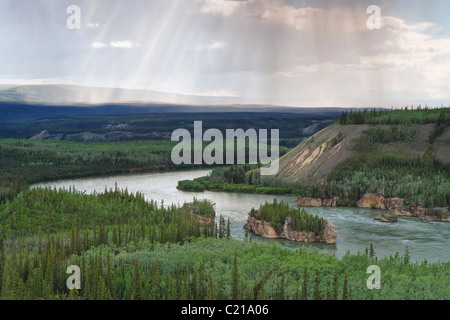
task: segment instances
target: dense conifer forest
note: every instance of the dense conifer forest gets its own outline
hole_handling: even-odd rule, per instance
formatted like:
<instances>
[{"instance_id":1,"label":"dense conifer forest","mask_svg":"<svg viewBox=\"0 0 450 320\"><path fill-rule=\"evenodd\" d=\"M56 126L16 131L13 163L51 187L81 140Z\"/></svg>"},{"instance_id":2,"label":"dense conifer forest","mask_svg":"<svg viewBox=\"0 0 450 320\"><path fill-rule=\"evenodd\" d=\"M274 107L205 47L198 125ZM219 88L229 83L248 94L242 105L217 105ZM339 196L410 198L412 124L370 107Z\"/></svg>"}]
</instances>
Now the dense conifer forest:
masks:
<instances>
[{"instance_id":1,"label":"dense conifer forest","mask_svg":"<svg viewBox=\"0 0 450 320\"><path fill-rule=\"evenodd\" d=\"M7 199L11 199L21 190L26 189L29 184L45 181L86 176L127 173L137 170L146 170L150 171L165 170L172 166L170 153L175 143L159 141L145 141L106 143L88 143L57 141L38 141L11 139L0 140L0 203Z\"/></svg>"},{"instance_id":2,"label":"dense conifer forest","mask_svg":"<svg viewBox=\"0 0 450 320\"><path fill-rule=\"evenodd\" d=\"M140 195L118 190L107 190L104 194L88 195L72 190L37 189L24 192L1 207L0 220L1 229L0 252L0 299L53 299L57 300L100 299L212 300L217 299L290 299L294 300L397 299L448 299L450 295L450 263L411 262L407 252L380 259L376 258L376 249L371 246L365 252L338 259L332 255L304 249L295 251L254 243L249 238L242 241L230 239L224 219L220 217L221 225L203 225L183 208L171 207L165 208L151 201L147 203ZM382 290L367 290L367 267L376 263L383 271ZM81 290L70 290L66 288L67 268L72 264L81 268ZM210 214L210 204L197 199L198 214L205 208Z\"/></svg>"},{"instance_id":3,"label":"dense conifer forest","mask_svg":"<svg viewBox=\"0 0 450 320\"><path fill-rule=\"evenodd\" d=\"M381 258L377 258L376 249L372 245L364 252L347 255L340 259L332 255L302 248L295 251L253 242L248 236L242 241L231 239L230 221L216 215L213 204L205 200L193 199L192 203L176 207L145 200L141 194L131 194L126 190L111 189L99 194L88 195L76 190L28 189L30 183L61 178L128 172L135 170L159 170L168 168L173 143L137 142L96 144L54 141L2 140L0 146L0 299L35 299L74 300L83 299L128 300L153 299L158 300L273 299L308 300L385 299L450 299L450 263L412 262L408 251ZM396 114L410 111L375 111L370 115L355 117L380 121L395 121L396 128L383 131L375 128L362 137L371 143L361 151L360 159L351 159L333 169L322 186L266 179L258 174L258 166L237 166L217 168L210 176L180 183L180 189L204 190L209 189L231 191L320 196L338 195L343 203L352 203L365 191L382 189L385 195L401 195L408 201L422 199L429 207L449 205L449 167L430 156L412 159L390 154L373 155L371 145L413 139L416 132L414 124L427 112L432 124L438 122L430 146L447 126L447 111L421 111L407 124L397 119ZM278 228L286 215L294 215L295 229L321 232L321 218L309 215L305 210L289 208L285 203L261 205L258 216L268 220ZM367 290L367 268L375 263L383 271L381 290ZM67 267L75 264L81 268L81 290L69 290L66 285ZM348 122L355 121L353 112L344 116ZM199 216L213 219L214 223L205 223ZM343 138L336 136L336 144Z\"/></svg>"},{"instance_id":4,"label":"dense conifer forest","mask_svg":"<svg viewBox=\"0 0 450 320\"><path fill-rule=\"evenodd\" d=\"M444 163L433 156L432 150L437 138L450 126L450 108L432 109L423 108L415 110L370 110L344 112L337 122L341 124L368 124L372 126L360 137L355 138L354 145L356 156L347 159L330 170L323 182L290 181L282 178L262 177L254 166L237 166L216 169L210 176L196 179L192 181L180 181L178 187L182 190L217 190L235 192L249 192L271 194L291 194L317 198L339 197L339 206L356 205L357 201L366 193L380 194L386 197L399 197L405 199L406 206L419 201L426 208L450 208L450 163ZM418 133L417 124L435 124L429 137L428 146L423 156L411 157L399 152L379 152L376 147L394 143L415 143ZM335 145L342 141L342 135L335 138ZM379 125L391 125L385 127Z\"/></svg>"}]
</instances>

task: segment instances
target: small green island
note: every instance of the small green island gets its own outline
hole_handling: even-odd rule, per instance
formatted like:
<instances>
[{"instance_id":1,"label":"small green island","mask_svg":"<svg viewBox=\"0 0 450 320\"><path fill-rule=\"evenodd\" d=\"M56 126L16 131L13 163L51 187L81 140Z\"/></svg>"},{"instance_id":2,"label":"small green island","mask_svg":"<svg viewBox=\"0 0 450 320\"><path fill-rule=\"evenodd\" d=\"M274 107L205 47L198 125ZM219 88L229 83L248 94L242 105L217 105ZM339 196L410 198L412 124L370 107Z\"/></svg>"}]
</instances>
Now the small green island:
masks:
<instances>
[{"instance_id":1,"label":"small green island","mask_svg":"<svg viewBox=\"0 0 450 320\"><path fill-rule=\"evenodd\" d=\"M322 218L311 214L301 208L293 208L287 203L282 201L280 202L275 199L273 203L266 203L260 206L259 210L252 209L250 213L246 224L244 228L253 232L265 238L283 238L294 241L303 242L324 242L328 244L336 243L337 233L335 226L331 223Z\"/></svg>"}]
</instances>

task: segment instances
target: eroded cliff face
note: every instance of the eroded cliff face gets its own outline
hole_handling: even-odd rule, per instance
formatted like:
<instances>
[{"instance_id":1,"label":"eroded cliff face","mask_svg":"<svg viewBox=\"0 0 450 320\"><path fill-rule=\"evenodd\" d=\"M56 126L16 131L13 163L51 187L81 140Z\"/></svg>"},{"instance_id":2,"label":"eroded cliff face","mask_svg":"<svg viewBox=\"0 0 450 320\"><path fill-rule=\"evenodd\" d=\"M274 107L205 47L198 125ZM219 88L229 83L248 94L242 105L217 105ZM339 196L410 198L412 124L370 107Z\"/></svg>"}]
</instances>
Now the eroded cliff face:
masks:
<instances>
[{"instance_id":1,"label":"eroded cliff face","mask_svg":"<svg viewBox=\"0 0 450 320\"><path fill-rule=\"evenodd\" d=\"M386 214L381 215L376 219L385 222L398 222L398 216L411 217L416 217L424 221L443 222L450 222L450 211L446 208L441 208L425 209L419 204L414 203L410 206L406 207L404 204L404 199L396 197L390 198L386 198L371 193L367 193L358 201L357 206L361 208L369 208L381 210L387 210L392 211L392 215ZM298 196L297 199L297 204L301 207L336 207L338 198L328 199L314 198Z\"/></svg>"},{"instance_id":2,"label":"eroded cliff face","mask_svg":"<svg viewBox=\"0 0 450 320\"><path fill-rule=\"evenodd\" d=\"M445 222L450 222L450 213L448 208L441 208L425 209L419 204L414 203L408 207L404 207L404 200L400 198L386 198L372 194L365 194L358 203L358 207L365 208L370 208L384 210L389 210L394 213L391 215L380 215L379 220L386 222L397 222L398 220L397 216L416 217L424 221Z\"/></svg>"},{"instance_id":3,"label":"eroded cliff face","mask_svg":"<svg viewBox=\"0 0 450 320\"><path fill-rule=\"evenodd\" d=\"M324 231L323 238L327 244L334 244L336 241L338 235L337 231L335 227L332 223L327 221L327 223Z\"/></svg>"},{"instance_id":4,"label":"eroded cliff face","mask_svg":"<svg viewBox=\"0 0 450 320\"><path fill-rule=\"evenodd\" d=\"M404 200L400 198L394 197L396 198L385 198L382 196L378 196L373 194L367 193L359 200L357 206L363 208L370 208L384 210L394 210L401 207L403 204Z\"/></svg>"},{"instance_id":5,"label":"eroded cliff face","mask_svg":"<svg viewBox=\"0 0 450 320\"><path fill-rule=\"evenodd\" d=\"M292 150L281 158L279 164L279 171L273 178L283 178L290 181L300 181L319 182L337 165L347 159L355 156L358 154L355 150L353 140L361 135L371 127L367 125L332 125L317 133L312 137L305 140ZM342 141L336 144L334 140L339 134L343 136Z\"/></svg>"},{"instance_id":6,"label":"eroded cliff face","mask_svg":"<svg viewBox=\"0 0 450 320\"><path fill-rule=\"evenodd\" d=\"M336 207L337 205L337 198L329 199L313 198L307 197L303 197L299 196L297 199L297 204L302 207L323 207L321 206L328 207Z\"/></svg>"},{"instance_id":7,"label":"eroded cliff face","mask_svg":"<svg viewBox=\"0 0 450 320\"><path fill-rule=\"evenodd\" d=\"M244 228L253 232L258 235L260 235L265 238L273 239L280 238L280 237L272 226L268 223L261 220L257 220L256 218L249 216L249 217L246 224Z\"/></svg>"},{"instance_id":8,"label":"eroded cliff face","mask_svg":"<svg viewBox=\"0 0 450 320\"><path fill-rule=\"evenodd\" d=\"M247 222L244 228L253 232L256 234L269 239L283 238L294 241L303 242L324 242L328 244L335 244L337 237L337 232L335 226L331 223L327 221L323 235L317 235L312 232L302 232L291 229L291 217L286 218L281 234L278 234L274 228L268 223L264 221L256 219L257 218L249 216Z\"/></svg>"}]
</instances>

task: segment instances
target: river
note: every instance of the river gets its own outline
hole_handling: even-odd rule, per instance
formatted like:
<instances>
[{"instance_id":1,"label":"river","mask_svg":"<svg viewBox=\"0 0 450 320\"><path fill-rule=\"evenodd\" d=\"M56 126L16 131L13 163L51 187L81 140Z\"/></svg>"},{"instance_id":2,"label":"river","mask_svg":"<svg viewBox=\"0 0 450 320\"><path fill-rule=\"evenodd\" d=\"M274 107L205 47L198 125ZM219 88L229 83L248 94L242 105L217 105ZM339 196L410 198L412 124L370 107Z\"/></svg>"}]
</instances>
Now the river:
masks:
<instances>
[{"instance_id":1,"label":"river","mask_svg":"<svg viewBox=\"0 0 450 320\"><path fill-rule=\"evenodd\" d=\"M340 258L348 252L352 253L363 252L372 242L378 257L393 255L397 252L403 254L407 246L413 261L421 261L425 259L429 262L450 261L450 223L423 222L416 218L400 217L398 223L389 224L373 220L381 211L359 208L307 208L309 212L321 216L335 225L338 232L337 244L329 245L319 243L305 244L282 239L267 239L251 234L252 241L272 244L277 243L283 247L295 250L301 247L306 247L333 254ZM196 170L161 173L136 174L94 178L72 179L37 184L32 187L54 187L67 189L71 186L88 193L103 192L105 188L114 188L115 184L122 189L127 188L129 192L141 192L148 200L153 199L165 205L176 204L181 205L186 202L191 202L194 197L211 200L215 205L217 216L222 215L226 218L230 218L232 238L243 239L245 235L243 228L249 212L253 207L257 208L266 201L271 202L275 198L289 202L292 206L296 206L295 196L276 196L218 192L184 192L176 189L177 181L197 178L208 174L211 170Z\"/></svg>"}]
</instances>

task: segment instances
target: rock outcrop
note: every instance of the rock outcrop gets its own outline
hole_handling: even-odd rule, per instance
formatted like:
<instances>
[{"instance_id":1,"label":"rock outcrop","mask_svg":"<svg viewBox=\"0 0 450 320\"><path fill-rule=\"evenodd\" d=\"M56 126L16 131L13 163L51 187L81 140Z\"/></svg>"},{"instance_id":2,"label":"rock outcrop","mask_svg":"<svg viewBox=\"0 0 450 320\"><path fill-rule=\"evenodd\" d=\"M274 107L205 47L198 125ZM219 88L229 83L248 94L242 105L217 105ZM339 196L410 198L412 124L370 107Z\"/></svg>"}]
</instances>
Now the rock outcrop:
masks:
<instances>
[{"instance_id":1,"label":"rock outcrop","mask_svg":"<svg viewBox=\"0 0 450 320\"><path fill-rule=\"evenodd\" d=\"M414 214L410 211L403 208L396 208L394 211L395 215L399 216L410 217L414 217Z\"/></svg>"},{"instance_id":2,"label":"rock outcrop","mask_svg":"<svg viewBox=\"0 0 450 320\"><path fill-rule=\"evenodd\" d=\"M368 208L384 210L386 209L384 202L384 197L375 195L373 194L366 194L358 201L357 206L361 208Z\"/></svg>"},{"instance_id":3,"label":"rock outcrop","mask_svg":"<svg viewBox=\"0 0 450 320\"><path fill-rule=\"evenodd\" d=\"M209 217L206 217L196 214L192 211L190 213L193 218L197 219L200 223L201 226L211 226L213 222L213 218Z\"/></svg>"},{"instance_id":4,"label":"rock outcrop","mask_svg":"<svg viewBox=\"0 0 450 320\"><path fill-rule=\"evenodd\" d=\"M450 222L450 213L448 208L438 208L428 209L424 208L419 204L414 203L408 208L404 208L406 207L399 206L394 209L394 213L396 216L413 217L417 217L423 221L436 222Z\"/></svg>"},{"instance_id":5,"label":"rock outcrop","mask_svg":"<svg viewBox=\"0 0 450 320\"><path fill-rule=\"evenodd\" d=\"M337 207L337 198L335 197L331 199L323 199L323 201L322 206L327 207Z\"/></svg>"},{"instance_id":6,"label":"rock outcrop","mask_svg":"<svg viewBox=\"0 0 450 320\"><path fill-rule=\"evenodd\" d=\"M385 222L397 222L399 216L410 217L416 217L424 221L445 222L450 222L450 211L446 208L437 208L429 209L423 208L420 204L412 203L408 208L404 206L404 199L396 197L390 198L386 198L371 193L367 193L358 201L357 206L361 208L367 208L392 211L392 214L382 214L375 219ZM314 198L298 196L297 199L297 204L302 207L336 207L338 198L328 199Z\"/></svg>"},{"instance_id":7,"label":"rock outcrop","mask_svg":"<svg viewBox=\"0 0 450 320\"><path fill-rule=\"evenodd\" d=\"M273 227L268 223L261 220L257 220L256 218L249 216L249 217L246 224L244 228L253 232L258 235L260 235L265 238L272 239L280 238L282 236L279 236Z\"/></svg>"},{"instance_id":8,"label":"rock outcrop","mask_svg":"<svg viewBox=\"0 0 450 320\"><path fill-rule=\"evenodd\" d=\"M450 222L450 213L448 209L449 208L442 208L424 209L420 207L417 207L415 212L417 217L423 221L436 222Z\"/></svg>"},{"instance_id":9,"label":"rock outcrop","mask_svg":"<svg viewBox=\"0 0 450 320\"><path fill-rule=\"evenodd\" d=\"M404 201L403 199L396 197L392 198L386 198L384 199L384 203L386 210L394 210L402 206Z\"/></svg>"},{"instance_id":10,"label":"rock outcrop","mask_svg":"<svg viewBox=\"0 0 450 320\"><path fill-rule=\"evenodd\" d=\"M47 130L43 130L43 131L38 134L37 134L30 138L30 140L45 140L49 138L50 136L49 132Z\"/></svg>"},{"instance_id":11,"label":"rock outcrop","mask_svg":"<svg viewBox=\"0 0 450 320\"><path fill-rule=\"evenodd\" d=\"M253 232L256 234L269 239L283 238L294 241L301 242L324 242L328 244L335 244L337 237L337 232L335 227L331 222L326 222L325 230L322 235L317 235L312 232L304 232L293 230L291 228L291 218L289 217L285 219L285 222L283 228L283 230L279 235L276 231L270 224L264 221L256 219L256 218L249 215L247 222L244 228Z\"/></svg>"},{"instance_id":12,"label":"rock outcrop","mask_svg":"<svg viewBox=\"0 0 450 320\"><path fill-rule=\"evenodd\" d=\"M212 217L206 217L202 215L196 214L193 209L193 203L185 203L183 207L185 208L187 212L191 215L191 217L199 221L201 226L211 226L214 222L214 218Z\"/></svg>"},{"instance_id":13,"label":"rock outcrop","mask_svg":"<svg viewBox=\"0 0 450 320\"><path fill-rule=\"evenodd\" d=\"M377 217L376 220L379 220L383 222L392 223L398 222L398 217L394 214L385 214L383 213Z\"/></svg>"},{"instance_id":14,"label":"rock outcrop","mask_svg":"<svg viewBox=\"0 0 450 320\"><path fill-rule=\"evenodd\" d=\"M297 204L302 207L323 207L321 206L328 207L336 207L337 205L337 199L336 197L332 199L325 199L317 198L303 197L299 196L297 199Z\"/></svg>"},{"instance_id":15,"label":"rock outcrop","mask_svg":"<svg viewBox=\"0 0 450 320\"><path fill-rule=\"evenodd\" d=\"M336 241L338 235L337 231L335 227L332 223L327 221L323 235L323 237L326 243L329 244L334 244Z\"/></svg>"},{"instance_id":16,"label":"rock outcrop","mask_svg":"<svg viewBox=\"0 0 450 320\"><path fill-rule=\"evenodd\" d=\"M417 217L423 221L436 222L450 222L450 215L448 212L447 214L432 216L434 215L420 215Z\"/></svg>"},{"instance_id":17,"label":"rock outcrop","mask_svg":"<svg viewBox=\"0 0 450 320\"><path fill-rule=\"evenodd\" d=\"M369 208L383 210L394 210L401 207L403 204L403 199L395 197L393 198L385 198L382 196L378 196L373 194L367 193L358 201L357 206L361 208Z\"/></svg>"},{"instance_id":18,"label":"rock outcrop","mask_svg":"<svg viewBox=\"0 0 450 320\"><path fill-rule=\"evenodd\" d=\"M322 199L318 198L302 197L298 197L297 199L297 203L299 206L306 207L321 207L322 205Z\"/></svg>"}]
</instances>

